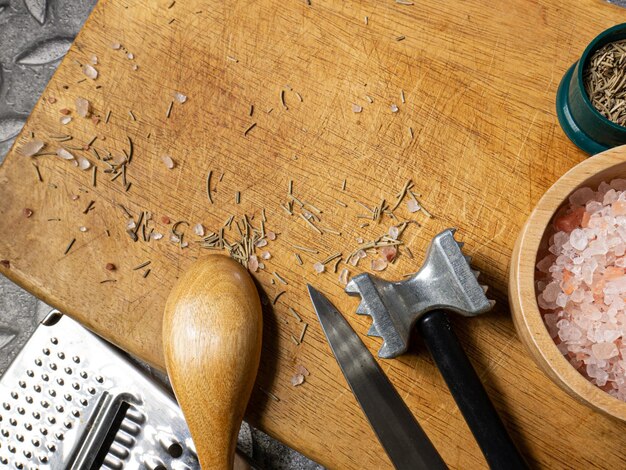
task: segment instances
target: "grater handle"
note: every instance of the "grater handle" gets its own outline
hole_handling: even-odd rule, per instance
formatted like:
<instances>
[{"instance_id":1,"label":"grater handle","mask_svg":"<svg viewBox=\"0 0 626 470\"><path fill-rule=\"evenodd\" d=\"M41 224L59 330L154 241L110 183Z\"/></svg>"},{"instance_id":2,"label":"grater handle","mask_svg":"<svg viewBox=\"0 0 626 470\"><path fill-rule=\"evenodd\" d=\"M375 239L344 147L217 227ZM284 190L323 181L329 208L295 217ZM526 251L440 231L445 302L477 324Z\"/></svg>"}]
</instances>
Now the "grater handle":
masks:
<instances>
[{"instance_id":1,"label":"grater handle","mask_svg":"<svg viewBox=\"0 0 626 470\"><path fill-rule=\"evenodd\" d=\"M251 393L259 363L262 333L262 318L261 305L255 284L245 268L231 258L221 255L213 255L195 262L177 281L167 299L163 324L163 337L166 368L175 393L186 419L203 469L232 469L239 428Z\"/></svg>"}]
</instances>

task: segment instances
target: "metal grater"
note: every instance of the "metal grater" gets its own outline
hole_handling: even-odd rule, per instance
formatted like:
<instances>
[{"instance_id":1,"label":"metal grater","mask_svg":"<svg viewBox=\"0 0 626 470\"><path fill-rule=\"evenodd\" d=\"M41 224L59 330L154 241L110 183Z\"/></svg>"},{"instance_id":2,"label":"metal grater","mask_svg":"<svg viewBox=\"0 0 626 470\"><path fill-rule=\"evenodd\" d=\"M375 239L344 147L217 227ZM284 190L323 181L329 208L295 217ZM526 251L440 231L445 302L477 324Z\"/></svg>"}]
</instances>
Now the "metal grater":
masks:
<instances>
[{"instance_id":1,"label":"metal grater","mask_svg":"<svg viewBox=\"0 0 626 470\"><path fill-rule=\"evenodd\" d=\"M41 323L0 380L0 467L20 469L123 469L178 470L199 468L198 458L182 413L171 394L131 363L118 351L68 317L54 310Z\"/></svg>"}]
</instances>

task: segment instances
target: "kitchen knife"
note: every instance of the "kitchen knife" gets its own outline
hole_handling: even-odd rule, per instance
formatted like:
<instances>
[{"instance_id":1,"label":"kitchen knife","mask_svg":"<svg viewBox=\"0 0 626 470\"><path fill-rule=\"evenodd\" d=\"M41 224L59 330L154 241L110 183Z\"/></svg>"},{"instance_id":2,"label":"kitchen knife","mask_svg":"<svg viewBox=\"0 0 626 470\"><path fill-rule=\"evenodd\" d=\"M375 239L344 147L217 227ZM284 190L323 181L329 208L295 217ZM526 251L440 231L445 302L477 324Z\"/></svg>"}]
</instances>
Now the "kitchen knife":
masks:
<instances>
[{"instance_id":1,"label":"kitchen knife","mask_svg":"<svg viewBox=\"0 0 626 470\"><path fill-rule=\"evenodd\" d=\"M398 393L362 341L344 318L324 295L308 284L309 294L320 323L340 367L348 383L382 445L396 469L402 470L443 469L447 468L441 457Z\"/></svg>"}]
</instances>

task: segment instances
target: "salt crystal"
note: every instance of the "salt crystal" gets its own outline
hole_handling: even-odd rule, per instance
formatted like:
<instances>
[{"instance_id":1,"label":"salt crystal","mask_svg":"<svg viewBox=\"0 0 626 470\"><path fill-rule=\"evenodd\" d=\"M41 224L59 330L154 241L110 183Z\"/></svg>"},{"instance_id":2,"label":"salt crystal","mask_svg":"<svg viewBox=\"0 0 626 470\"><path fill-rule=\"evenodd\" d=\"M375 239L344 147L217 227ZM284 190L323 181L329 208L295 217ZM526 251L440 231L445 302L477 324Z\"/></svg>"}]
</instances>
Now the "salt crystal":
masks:
<instances>
[{"instance_id":1,"label":"salt crystal","mask_svg":"<svg viewBox=\"0 0 626 470\"><path fill-rule=\"evenodd\" d=\"M56 153L60 158L67 160L73 160L76 158L70 152L65 149L61 147L61 148L58 149Z\"/></svg>"},{"instance_id":2,"label":"salt crystal","mask_svg":"<svg viewBox=\"0 0 626 470\"><path fill-rule=\"evenodd\" d=\"M264 260L268 260L271 259L271 253L268 251L263 251L261 254L261 258Z\"/></svg>"},{"instance_id":3,"label":"salt crystal","mask_svg":"<svg viewBox=\"0 0 626 470\"><path fill-rule=\"evenodd\" d=\"M258 265L259 270L264 270L265 268L265 264L263 262L259 262Z\"/></svg>"},{"instance_id":4,"label":"salt crystal","mask_svg":"<svg viewBox=\"0 0 626 470\"><path fill-rule=\"evenodd\" d=\"M256 255L251 255L248 260L248 268L251 272L255 272L257 271L259 267L259 263L258 259Z\"/></svg>"},{"instance_id":5,"label":"salt crystal","mask_svg":"<svg viewBox=\"0 0 626 470\"><path fill-rule=\"evenodd\" d=\"M127 55L127 59L132 60L134 59L134 54L132 53L128 53Z\"/></svg>"},{"instance_id":6,"label":"salt crystal","mask_svg":"<svg viewBox=\"0 0 626 470\"><path fill-rule=\"evenodd\" d=\"M397 254L397 248L393 246L388 246L381 248L380 253L383 258L388 262L390 262L394 260Z\"/></svg>"},{"instance_id":7,"label":"salt crystal","mask_svg":"<svg viewBox=\"0 0 626 470\"><path fill-rule=\"evenodd\" d=\"M615 189L617 191L626 191L626 179L613 179L610 183L611 188Z\"/></svg>"},{"instance_id":8,"label":"salt crystal","mask_svg":"<svg viewBox=\"0 0 626 470\"><path fill-rule=\"evenodd\" d=\"M86 99L81 97L77 97L75 101L76 110L77 114L81 117L88 118L91 114L91 106L90 102Z\"/></svg>"},{"instance_id":9,"label":"salt crystal","mask_svg":"<svg viewBox=\"0 0 626 470\"><path fill-rule=\"evenodd\" d=\"M121 48L121 44L119 42L115 42L111 44L111 48L115 50L119 50Z\"/></svg>"},{"instance_id":10,"label":"salt crystal","mask_svg":"<svg viewBox=\"0 0 626 470\"><path fill-rule=\"evenodd\" d=\"M363 109L362 106L356 104L352 104L352 111L355 113L361 113Z\"/></svg>"},{"instance_id":11,"label":"salt crystal","mask_svg":"<svg viewBox=\"0 0 626 470\"><path fill-rule=\"evenodd\" d=\"M410 213L414 213L419 211L421 208L417 200L414 199L410 199L407 203L407 209Z\"/></svg>"},{"instance_id":12,"label":"salt crystal","mask_svg":"<svg viewBox=\"0 0 626 470\"><path fill-rule=\"evenodd\" d=\"M182 104L183 102L184 104L187 100L187 96L179 92L175 92L174 95L175 100Z\"/></svg>"},{"instance_id":13,"label":"salt crystal","mask_svg":"<svg viewBox=\"0 0 626 470\"><path fill-rule=\"evenodd\" d=\"M310 373L305 367L301 365L297 365L295 368L295 372L298 374L300 374L306 377L310 375Z\"/></svg>"},{"instance_id":14,"label":"salt crystal","mask_svg":"<svg viewBox=\"0 0 626 470\"><path fill-rule=\"evenodd\" d=\"M98 60L96 55L92 55L90 58L90 61L92 65L96 65L98 64Z\"/></svg>"},{"instance_id":15,"label":"salt crystal","mask_svg":"<svg viewBox=\"0 0 626 470\"><path fill-rule=\"evenodd\" d=\"M266 239L259 239L255 244L256 247L258 248L265 247L268 243Z\"/></svg>"},{"instance_id":16,"label":"salt crystal","mask_svg":"<svg viewBox=\"0 0 626 470\"><path fill-rule=\"evenodd\" d=\"M591 349L594 356L598 359L610 359L618 354L618 350L614 343L610 342L603 342L592 345Z\"/></svg>"},{"instance_id":17,"label":"salt crystal","mask_svg":"<svg viewBox=\"0 0 626 470\"><path fill-rule=\"evenodd\" d=\"M162 158L162 160L165 165L168 169L173 169L175 165L175 163L171 156L167 155L163 155Z\"/></svg>"},{"instance_id":18,"label":"salt crystal","mask_svg":"<svg viewBox=\"0 0 626 470\"><path fill-rule=\"evenodd\" d=\"M193 230L196 235L200 237L203 237L205 234L205 229L203 225L199 223L198 222L195 226L194 224Z\"/></svg>"},{"instance_id":19,"label":"salt crystal","mask_svg":"<svg viewBox=\"0 0 626 470\"><path fill-rule=\"evenodd\" d=\"M36 139L28 142L21 147L20 146L19 153L26 157L31 157L38 153L45 145L43 141Z\"/></svg>"},{"instance_id":20,"label":"salt crystal","mask_svg":"<svg viewBox=\"0 0 626 470\"><path fill-rule=\"evenodd\" d=\"M371 262L371 269L374 271L381 271L385 270L388 264L386 260L385 259L377 258L378 259L373 259Z\"/></svg>"},{"instance_id":21,"label":"salt crystal","mask_svg":"<svg viewBox=\"0 0 626 470\"><path fill-rule=\"evenodd\" d=\"M389 237L395 240L397 240L399 235L399 228L396 226L391 226L388 231L388 233Z\"/></svg>"},{"instance_id":22,"label":"salt crystal","mask_svg":"<svg viewBox=\"0 0 626 470\"><path fill-rule=\"evenodd\" d=\"M154 240L159 240L163 238L163 234L162 234L158 232L152 232L151 237Z\"/></svg>"},{"instance_id":23,"label":"salt crystal","mask_svg":"<svg viewBox=\"0 0 626 470\"><path fill-rule=\"evenodd\" d=\"M300 374L295 374L291 379L291 385L295 387L296 386L298 386L304 383L305 379L304 375Z\"/></svg>"},{"instance_id":24,"label":"salt crystal","mask_svg":"<svg viewBox=\"0 0 626 470\"><path fill-rule=\"evenodd\" d=\"M133 220L135 219L130 219L127 221L126 228L128 230L133 230L136 226L136 222Z\"/></svg>"},{"instance_id":25,"label":"salt crystal","mask_svg":"<svg viewBox=\"0 0 626 470\"><path fill-rule=\"evenodd\" d=\"M587 237L585 233L582 229L575 229L570 233L569 240L572 247L578 250L582 250L586 248L588 241Z\"/></svg>"},{"instance_id":26,"label":"salt crystal","mask_svg":"<svg viewBox=\"0 0 626 470\"><path fill-rule=\"evenodd\" d=\"M79 168L82 170L88 170L92 165L90 161L86 158L82 156L78 156L76 160L77 160Z\"/></svg>"},{"instance_id":27,"label":"salt crystal","mask_svg":"<svg viewBox=\"0 0 626 470\"><path fill-rule=\"evenodd\" d=\"M398 106L396 104L392 104L390 107L390 108L393 113L397 113L399 110Z\"/></svg>"},{"instance_id":28,"label":"salt crystal","mask_svg":"<svg viewBox=\"0 0 626 470\"><path fill-rule=\"evenodd\" d=\"M320 262L316 262L313 266L314 271L319 274L324 272L325 270L325 266Z\"/></svg>"},{"instance_id":29,"label":"salt crystal","mask_svg":"<svg viewBox=\"0 0 626 470\"><path fill-rule=\"evenodd\" d=\"M364 249L360 249L356 252L356 256L360 259L366 258L367 254Z\"/></svg>"},{"instance_id":30,"label":"salt crystal","mask_svg":"<svg viewBox=\"0 0 626 470\"><path fill-rule=\"evenodd\" d=\"M339 282L343 285L347 285L348 281L349 272L348 269L345 268L341 270L339 277Z\"/></svg>"},{"instance_id":31,"label":"salt crystal","mask_svg":"<svg viewBox=\"0 0 626 470\"><path fill-rule=\"evenodd\" d=\"M272 241L276 240L276 236L275 232L271 231L268 231L266 234L267 239L271 241Z\"/></svg>"},{"instance_id":32,"label":"salt crystal","mask_svg":"<svg viewBox=\"0 0 626 470\"><path fill-rule=\"evenodd\" d=\"M81 226L80 228L79 226L79 231L82 232L86 232L88 231L87 227L83 226Z\"/></svg>"},{"instance_id":33,"label":"salt crystal","mask_svg":"<svg viewBox=\"0 0 626 470\"><path fill-rule=\"evenodd\" d=\"M86 63L83 67L83 74L92 80L96 80L98 76L98 71L92 66Z\"/></svg>"},{"instance_id":34,"label":"salt crystal","mask_svg":"<svg viewBox=\"0 0 626 470\"><path fill-rule=\"evenodd\" d=\"M594 198L595 192L591 188L587 187L583 187L576 190L569 196L569 200L570 204L577 206L581 206L585 204L589 201Z\"/></svg>"},{"instance_id":35,"label":"salt crystal","mask_svg":"<svg viewBox=\"0 0 626 470\"><path fill-rule=\"evenodd\" d=\"M70 116L61 116L59 120L59 121L62 125L66 125L70 123L72 121L72 117Z\"/></svg>"},{"instance_id":36,"label":"salt crystal","mask_svg":"<svg viewBox=\"0 0 626 470\"><path fill-rule=\"evenodd\" d=\"M603 201L603 205L608 205L614 203L618 198L617 192L613 189L609 189L604 196Z\"/></svg>"}]
</instances>

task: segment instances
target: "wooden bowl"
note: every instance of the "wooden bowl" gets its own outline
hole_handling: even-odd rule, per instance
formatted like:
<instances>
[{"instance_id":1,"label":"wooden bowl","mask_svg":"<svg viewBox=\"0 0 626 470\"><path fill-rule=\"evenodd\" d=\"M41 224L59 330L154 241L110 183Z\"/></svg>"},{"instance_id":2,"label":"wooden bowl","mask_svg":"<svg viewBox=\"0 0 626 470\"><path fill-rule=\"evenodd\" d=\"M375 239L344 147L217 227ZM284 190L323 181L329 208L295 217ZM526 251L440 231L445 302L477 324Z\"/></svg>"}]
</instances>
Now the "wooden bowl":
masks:
<instances>
[{"instance_id":1,"label":"wooden bowl","mask_svg":"<svg viewBox=\"0 0 626 470\"><path fill-rule=\"evenodd\" d=\"M546 246L544 237L554 215L560 207L566 203L569 195L578 188L588 186L595 190L602 181L608 182L615 178L626 178L626 145L598 154L582 162L570 170L551 186L537 204L522 229L515 245L510 266L509 291L510 303L515 326L522 341L539 367L557 384L572 396L582 402L613 417L626 421L626 403L613 397L590 382L571 365L560 352L549 334L539 310L536 298L535 282L535 270L539 249Z\"/></svg>"}]
</instances>

